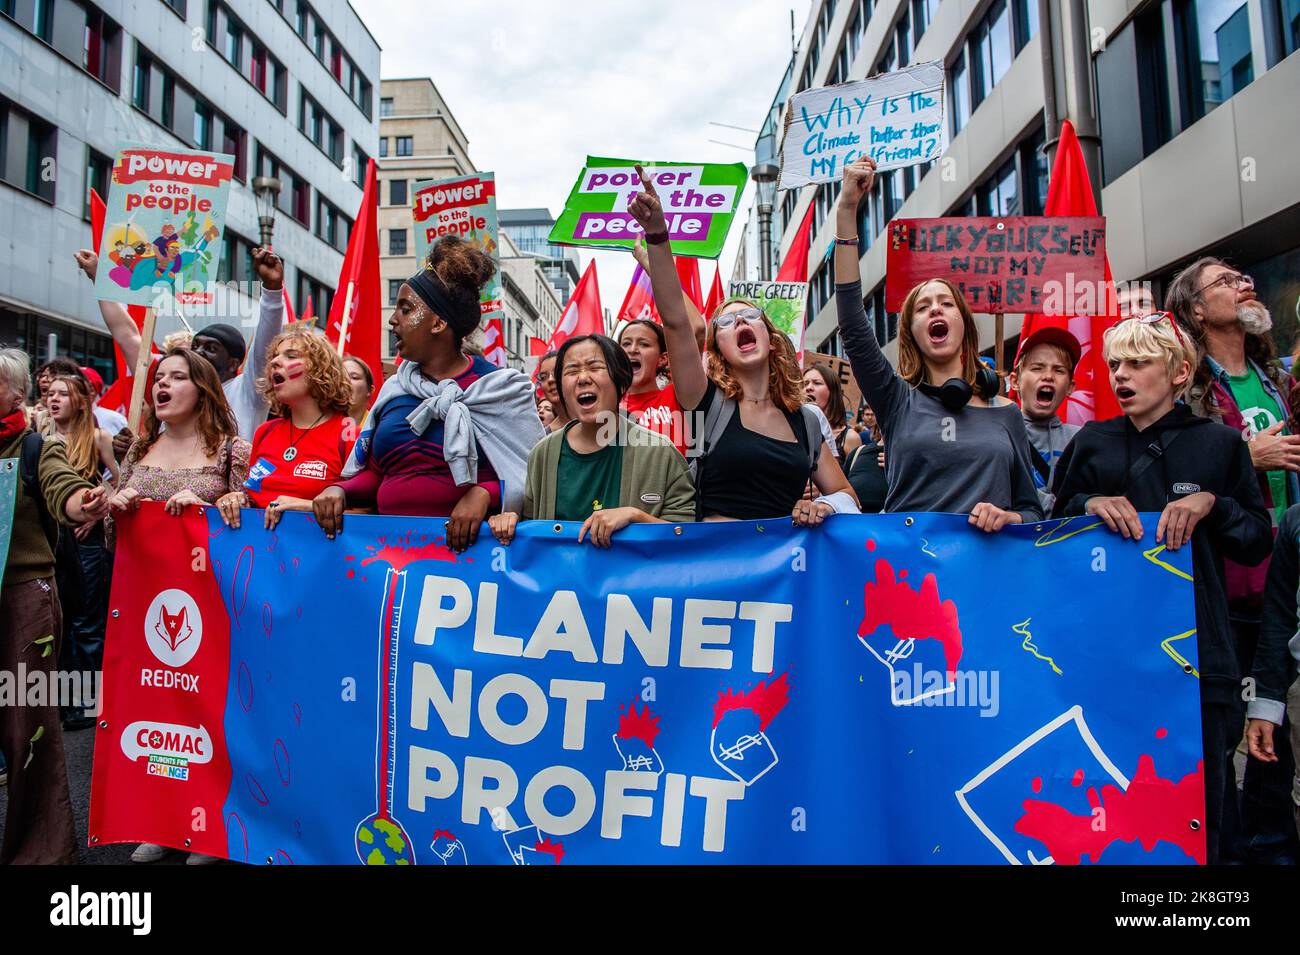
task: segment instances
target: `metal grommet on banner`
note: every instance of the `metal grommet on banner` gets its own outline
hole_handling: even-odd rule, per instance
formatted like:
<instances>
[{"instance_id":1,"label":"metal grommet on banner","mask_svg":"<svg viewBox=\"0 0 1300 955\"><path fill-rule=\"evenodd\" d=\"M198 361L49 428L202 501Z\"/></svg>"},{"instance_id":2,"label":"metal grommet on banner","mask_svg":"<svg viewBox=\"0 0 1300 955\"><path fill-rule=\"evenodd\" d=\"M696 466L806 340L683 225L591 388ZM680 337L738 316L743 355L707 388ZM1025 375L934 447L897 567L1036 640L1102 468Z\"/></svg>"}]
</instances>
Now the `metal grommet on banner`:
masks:
<instances>
[{"instance_id":1,"label":"metal grommet on banner","mask_svg":"<svg viewBox=\"0 0 1300 955\"><path fill-rule=\"evenodd\" d=\"M268 865L272 865L274 864L274 860L272 856L268 856L266 860L266 864Z\"/></svg>"},{"instance_id":2,"label":"metal grommet on banner","mask_svg":"<svg viewBox=\"0 0 1300 955\"><path fill-rule=\"evenodd\" d=\"M98 725L100 729L107 729L108 725L107 720L101 720Z\"/></svg>"},{"instance_id":3,"label":"metal grommet on banner","mask_svg":"<svg viewBox=\"0 0 1300 955\"><path fill-rule=\"evenodd\" d=\"M999 221L996 226L997 231L1004 231L1006 227L1004 222Z\"/></svg>"},{"instance_id":4,"label":"metal grommet on banner","mask_svg":"<svg viewBox=\"0 0 1300 955\"><path fill-rule=\"evenodd\" d=\"M187 837L184 841L184 845L187 849L191 846L192 840Z\"/></svg>"},{"instance_id":5,"label":"metal grommet on banner","mask_svg":"<svg viewBox=\"0 0 1300 955\"><path fill-rule=\"evenodd\" d=\"M1201 820L1193 819L1189 821L1190 828L1194 831L1198 831L1201 827Z\"/></svg>"},{"instance_id":6,"label":"metal grommet on banner","mask_svg":"<svg viewBox=\"0 0 1300 955\"><path fill-rule=\"evenodd\" d=\"M1194 671L1194 667L1189 663L1184 663L1183 668L1184 672L1191 675Z\"/></svg>"},{"instance_id":7,"label":"metal grommet on banner","mask_svg":"<svg viewBox=\"0 0 1300 955\"><path fill-rule=\"evenodd\" d=\"M563 531L563 525L560 523L556 523L553 527L554 532L558 534Z\"/></svg>"},{"instance_id":8,"label":"metal grommet on banner","mask_svg":"<svg viewBox=\"0 0 1300 955\"><path fill-rule=\"evenodd\" d=\"M905 520L905 526L911 527L914 523L914 519L911 517L907 517Z\"/></svg>"},{"instance_id":9,"label":"metal grommet on banner","mask_svg":"<svg viewBox=\"0 0 1300 955\"><path fill-rule=\"evenodd\" d=\"M763 533L765 529L764 525L760 524L755 526L758 533Z\"/></svg>"},{"instance_id":10,"label":"metal grommet on banner","mask_svg":"<svg viewBox=\"0 0 1300 955\"><path fill-rule=\"evenodd\" d=\"M199 516L203 516L205 513L205 508L201 507L197 508L197 512Z\"/></svg>"},{"instance_id":11,"label":"metal grommet on banner","mask_svg":"<svg viewBox=\"0 0 1300 955\"><path fill-rule=\"evenodd\" d=\"M98 836L91 835L90 842L93 844L98 844L99 840Z\"/></svg>"},{"instance_id":12,"label":"metal grommet on banner","mask_svg":"<svg viewBox=\"0 0 1300 955\"><path fill-rule=\"evenodd\" d=\"M113 618L119 618L120 616L120 610L113 610L111 614Z\"/></svg>"},{"instance_id":13,"label":"metal grommet on banner","mask_svg":"<svg viewBox=\"0 0 1300 955\"><path fill-rule=\"evenodd\" d=\"M676 526L674 529L674 533L680 536L683 532L683 528L680 526Z\"/></svg>"}]
</instances>

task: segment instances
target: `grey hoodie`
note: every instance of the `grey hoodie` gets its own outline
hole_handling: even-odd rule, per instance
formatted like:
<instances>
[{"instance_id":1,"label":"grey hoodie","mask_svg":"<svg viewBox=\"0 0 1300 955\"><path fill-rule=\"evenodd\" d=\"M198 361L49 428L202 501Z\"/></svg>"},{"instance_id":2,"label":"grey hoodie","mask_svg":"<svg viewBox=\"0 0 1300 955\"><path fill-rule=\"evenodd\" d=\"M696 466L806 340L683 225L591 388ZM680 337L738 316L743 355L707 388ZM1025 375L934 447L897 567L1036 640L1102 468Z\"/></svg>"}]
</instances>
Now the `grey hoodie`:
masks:
<instances>
[{"instance_id":1,"label":"grey hoodie","mask_svg":"<svg viewBox=\"0 0 1300 955\"><path fill-rule=\"evenodd\" d=\"M1021 411L1031 445L1047 465L1048 473L1046 481L1036 469L1033 476L1037 492L1042 502L1045 513L1050 513L1055 502L1051 490L1056 465L1067 445L1080 430L1080 426L1064 423L1055 414L1045 421L1032 418Z\"/></svg>"}]
</instances>

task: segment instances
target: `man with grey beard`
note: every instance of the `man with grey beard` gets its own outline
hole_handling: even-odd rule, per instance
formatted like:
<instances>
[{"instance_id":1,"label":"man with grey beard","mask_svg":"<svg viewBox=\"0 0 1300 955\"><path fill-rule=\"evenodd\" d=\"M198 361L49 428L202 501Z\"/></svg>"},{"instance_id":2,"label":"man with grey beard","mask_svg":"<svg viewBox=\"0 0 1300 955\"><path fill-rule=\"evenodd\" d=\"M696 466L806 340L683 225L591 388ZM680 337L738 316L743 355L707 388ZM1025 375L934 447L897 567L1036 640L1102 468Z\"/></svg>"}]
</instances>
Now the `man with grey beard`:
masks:
<instances>
[{"instance_id":1,"label":"man with grey beard","mask_svg":"<svg viewBox=\"0 0 1300 955\"><path fill-rule=\"evenodd\" d=\"M1253 280L1216 257L1203 257L1179 272L1168 288L1165 305L1196 342L1202 357L1186 400L1193 411L1238 429L1246 439L1265 503L1272 515L1275 531L1288 507L1300 502L1300 435L1291 434L1289 401L1295 382L1277 360L1271 336L1272 319L1266 306L1255 298ZM1295 767L1287 746L1279 746L1280 759L1270 762L1248 758L1244 786L1240 838L1237 848L1248 861L1267 863L1300 861L1292 819L1291 780ZM1261 618L1269 562L1253 568L1225 562L1230 619L1242 673L1251 674L1260 640ZM1242 694L1252 726L1263 719L1284 723L1279 702L1258 698L1251 683ZM1221 843L1224 858L1232 859L1233 848L1225 831ZM1259 686L1271 686L1281 680L1262 680L1256 671Z\"/></svg>"}]
</instances>

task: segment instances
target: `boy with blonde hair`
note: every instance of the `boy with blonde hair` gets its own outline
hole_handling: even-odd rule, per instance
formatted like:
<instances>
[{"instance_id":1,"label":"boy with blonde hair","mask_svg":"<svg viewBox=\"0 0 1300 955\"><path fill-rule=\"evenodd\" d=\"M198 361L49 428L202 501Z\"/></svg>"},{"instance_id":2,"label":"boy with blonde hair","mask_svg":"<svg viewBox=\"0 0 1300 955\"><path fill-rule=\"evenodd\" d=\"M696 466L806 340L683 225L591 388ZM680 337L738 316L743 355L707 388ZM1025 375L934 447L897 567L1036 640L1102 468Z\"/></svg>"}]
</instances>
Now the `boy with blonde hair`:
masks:
<instances>
[{"instance_id":1,"label":"boy with blonde hair","mask_svg":"<svg viewBox=\"0 0 1300 955\"><path fill-rule=\"evenodd\" d=\"M1106 332L1103 347L1111 384L1124 416L1086 424L1063 455L1056 473L1054 516L1094 515L1126 539L1143 540L1146 530L1139 512L1159 513L1153 543L1172 551L1190 542L1192 549L1206 793L1206 830L1208 862L1238 859L1239 813L1231 761L1245 717L1241 694L1241 675L1228 618L1224 557L1246 565L1257 564L1272 552L1271 528L1245 442L1235 430L1194 414L1178 400L1190 385L1198 354L1169 312L1121 321Z\"/></svg>"}]
</instances>

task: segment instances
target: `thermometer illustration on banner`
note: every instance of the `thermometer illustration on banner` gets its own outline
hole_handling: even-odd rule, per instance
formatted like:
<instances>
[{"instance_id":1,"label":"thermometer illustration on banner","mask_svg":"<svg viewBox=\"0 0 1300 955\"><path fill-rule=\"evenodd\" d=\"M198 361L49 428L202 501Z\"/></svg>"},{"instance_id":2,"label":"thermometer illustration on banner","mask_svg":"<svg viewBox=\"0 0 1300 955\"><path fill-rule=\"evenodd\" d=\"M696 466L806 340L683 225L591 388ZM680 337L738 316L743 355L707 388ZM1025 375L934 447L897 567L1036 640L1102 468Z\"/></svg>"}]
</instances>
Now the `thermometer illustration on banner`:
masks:
<instances>
[{"instance_id":1,"label":"thermometer illustration on banner","mask_svg":"<svg viewBox=\"0 0 1300 955\"><path fill-rule=\"evenodd\" d=\"M401 624L407 580L407 566L418 561L429 559L456 562L457 557L439 538L431 543L412 544L409 536L399 540L396 545L385 545L385 539L380 539L380 548L370 548L371 554L360 561L362 567L377 562L387 563L380 618L379 692L377 706L376 811L358 823L355 834L355 845L359 861L364 864L387 865L410 865L416 862L411 838L393 814L393 797L396 766L396 743L395 692Z\"/></svg>"}]
</instances>

